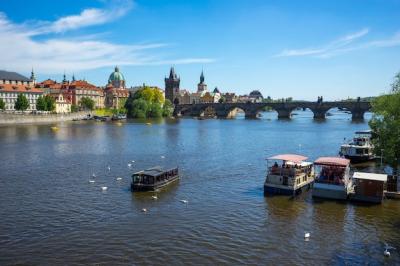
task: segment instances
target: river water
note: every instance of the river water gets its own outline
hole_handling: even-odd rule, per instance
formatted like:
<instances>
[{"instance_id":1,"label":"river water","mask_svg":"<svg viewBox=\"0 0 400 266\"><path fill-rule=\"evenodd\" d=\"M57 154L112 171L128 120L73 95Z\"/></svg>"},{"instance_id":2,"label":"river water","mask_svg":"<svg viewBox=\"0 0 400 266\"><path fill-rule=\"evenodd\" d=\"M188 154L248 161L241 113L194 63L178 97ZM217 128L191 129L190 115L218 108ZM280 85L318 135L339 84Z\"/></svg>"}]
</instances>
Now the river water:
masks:
<instances>
[{"instance_id":1,"label":"river water","mask_svg":"<svg viewBox=\"0 0 400 266\"><path fill-rule=\"evenodd\" d=\"M70 122L48 125L25 125L0 127L0 265L75 265L110 265L155 264L160 265L213 264L338 265L349 264L375 265L400 263L400 201L385 200L382 205L370 206L331 201L314 201L309 192L294 199L286 197L263 197L263 184L266 172L266 157L280 153L298 153L306 155L312 160L319 156L336 155L343 139L352 137L354 131L368 128L369 113L364 122L352 122L348 114L336 112L324 121L313 121L311 112L299 112L290 120L278 120L275 113L266 113L258 120L247 120L240 116L232 120L198 120L192 119L152 120L152 126L137 120L123 123ZM152 200L153 193L131 193L130 188L130 176L133 172L156 165L180 167L181 181L157 193L158 200ZM396 247L390 258L383 257L384 241ZM304 231L312 232L310 241L304 242ZM94 173L96 183L88 182ZM55 125L60 128L57 132L50 128ZM101 186L107 186L108 190L102 191ZM127 166L133 159L132 168Z\"/></svg>"}]
</instances>

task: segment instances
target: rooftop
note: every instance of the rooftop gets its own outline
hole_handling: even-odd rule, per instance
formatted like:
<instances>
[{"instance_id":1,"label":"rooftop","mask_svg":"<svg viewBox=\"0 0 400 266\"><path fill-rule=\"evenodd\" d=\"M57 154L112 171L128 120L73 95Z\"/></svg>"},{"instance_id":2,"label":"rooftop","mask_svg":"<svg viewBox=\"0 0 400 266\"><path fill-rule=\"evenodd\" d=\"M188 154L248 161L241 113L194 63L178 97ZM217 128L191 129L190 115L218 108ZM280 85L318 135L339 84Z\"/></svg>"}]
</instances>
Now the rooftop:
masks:
<instances>
[{"instance_id":1,"label":"rooftop","mask_svg":"<svg viewBox=\"0 0 400 266\"><path fill-rule=\"evenodd\" d=\"M169 169L163 169L159 166L158 166L134 173L134 175L140 174L144 175L151 176L155 177L160 175L167 171L174 170L173 168Z\"/></svg>"},{"instance_id":2,"label":"rooftop","mask_svg":"<svg viewBox=\"0 0 400 266\"><path fill-rule=\"evenodd\" d=\"M280 154L282 155L277 155L267 158L269 160L277 160L288 161L296 163L299 163L306 160L309 157L301 156L303 155L291 154Z\"/></svg>"},{"instance_id":3,"label":"rooftop","mask_svg":"<svg viewBox=\"0 0 400 266\"><path fill-rule=\"evenodd\" d=\"M361 179L370 180L386 182L387 180L387 175L385 174L366 173L364 172L354 172L353 177L353 178L357 179Z\"/></svg>"},{"instance_id":4,"label":"rooftop","mask_svg":"<svg viewBox=\"0 0 400 266\"><path fill-rule=\"evenodd\" d=\"M0 87L0 92L10 92L29 93L43 93L43 91L39 89L20 84L19 85L13 84L1 84Z\"/></svg>"},{"instance_id":5,"label":"rooftop","mask_svg":"<svg viewBox=\"0 0 400 266\"><path fill-rule=\"evenodd\" d=\"M320 157L313 163L317 165L336 166L340 166L345 167L349 165L350 164L350 160L338 157Z\"/></svg>"},{"instance_id":6,"label":"rooftop","mask_svg":"<svg viewBox=\"0 0 400 266\"><path fill-rule=\"evenodd\" d=\"M5 80L18 81L22 81L26 82L31 81L30 79L18 73L14 72L9 72L4 70L0 70L0 80Z\"/></svg>"}]
</instances>

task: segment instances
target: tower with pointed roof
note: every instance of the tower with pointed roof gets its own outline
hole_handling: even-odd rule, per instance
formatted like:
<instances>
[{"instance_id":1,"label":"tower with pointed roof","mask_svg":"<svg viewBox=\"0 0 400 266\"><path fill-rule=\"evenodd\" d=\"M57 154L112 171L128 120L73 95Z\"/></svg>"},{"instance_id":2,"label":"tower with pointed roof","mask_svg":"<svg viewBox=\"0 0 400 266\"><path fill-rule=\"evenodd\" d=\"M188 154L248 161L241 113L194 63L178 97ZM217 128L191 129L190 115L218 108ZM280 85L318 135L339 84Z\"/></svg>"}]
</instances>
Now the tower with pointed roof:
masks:
<instances>
[{"instance_id":1,"label":"tower with pointed roof","mask_svg":"<svg viewBox=\"0 0 400 266\"><path fill-rule=\"evenodd\" d=\"M169 77L167 78L165 78L165 98L171 101L171 103L177 103L179 95L180 79L175 72L174 67L171 67Z\"/></svg>"},{"instance_id":2,"label":"tower with pointed roof","mask_svg":"<svg viewBox=\"0 0 400 266\"><path fill-rule=\"evenodd\" d=\"M205 80L203 71L202 70L200 77L200 83L198 85L198 91L196 92L201 93L203 93L201 92L207 91L207 85L205 84Z\"/></svg>"},{"instance_id":3,"label":"tower with pointed roof","mask_svg":"<svg viewBox=\"0 0 400 266\"><path fill-rule=\"evenodd\" d=\"M33 68L32 69L30 79L32 81L33 85L36 85L36 79Z\"/></svg>"},{"instance_id":4,"label":"tower with pointed roof","mask_svg":"<svg viewBox=\"0 0 400 266\"><path fill-rule=\"evenodd\" d=\"M65 83L67 83L67 81L65 72L64 70L63 78L62 82Z\"/></svg>"}]
</instances>

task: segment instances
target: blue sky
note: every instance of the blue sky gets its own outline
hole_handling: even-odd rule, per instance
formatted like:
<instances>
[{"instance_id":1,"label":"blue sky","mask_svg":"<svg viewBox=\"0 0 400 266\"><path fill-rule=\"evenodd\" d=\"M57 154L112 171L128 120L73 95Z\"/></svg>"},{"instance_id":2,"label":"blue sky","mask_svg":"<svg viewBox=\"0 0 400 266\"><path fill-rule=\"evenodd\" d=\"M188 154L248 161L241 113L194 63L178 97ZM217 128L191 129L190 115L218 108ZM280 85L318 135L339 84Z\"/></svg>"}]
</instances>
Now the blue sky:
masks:
<instances>
[{"instance_id":1,"label":"blue sky","mask_svg":"<svg viewBox=\"0 0 400 266\"><path fill-rule=\"evenodd\" d=\"M349 97L377 95L387 91L396 72L400 71L400 0L285 1L229 0L191 1L108 0L62 1L39 0L35 1L13 0L0 0L0 48L3 52L0 68L28 75L32 66L39 80L50 78L60 80L65 69L68 77L75 73L76 78L83 78L97 85L105 85L115 65L119 65L127 81L128 86L146 84L164 87L163 79L172 64L181 78L181 87L194 91L199 80L200 71L204 69L206 81L210 88L217 86L223 92L229 91L244 94L256 89L274 98L289 97L312 100L320 95L332 100Z\"/></svg>"}]
</instances>

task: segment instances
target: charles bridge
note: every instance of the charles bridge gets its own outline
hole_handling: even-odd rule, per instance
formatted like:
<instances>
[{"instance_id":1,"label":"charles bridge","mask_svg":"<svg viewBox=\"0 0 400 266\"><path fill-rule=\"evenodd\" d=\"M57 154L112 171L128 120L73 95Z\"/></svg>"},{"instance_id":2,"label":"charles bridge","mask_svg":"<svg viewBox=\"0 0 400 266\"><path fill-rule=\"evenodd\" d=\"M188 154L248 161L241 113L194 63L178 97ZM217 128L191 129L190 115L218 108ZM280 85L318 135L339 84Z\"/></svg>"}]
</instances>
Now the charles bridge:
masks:
<instances>
[{"instance_id":1,"label":"charles bridge","mask_svg":"<svg viewBox=\"0 0 400 266\"><path fill-rule=\"evenodd\" d=\"M256 118L259 112L268 107L274 110L278 113L278 118L290 118L291 112L297 108L305 109L306 108L310 109L313 113L315 119L324 119L328 110L332 108L339 108L351 112L353 120L363 119L364 113L370 110L371 106L370 102L357 100L359 101L326 101L308 102L302 101L280 102L273 102L253 103L249 102L245 103L237 102L239 103L208 103L186 104L179 104L175 106L174 115L177 116L187 116L200 117L205 116L205 113L210 112L214 113L219 118L234 118L238 109L243 110L246 118Z\"/></svg>"}]
</instances>

